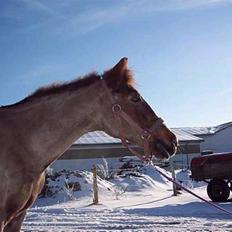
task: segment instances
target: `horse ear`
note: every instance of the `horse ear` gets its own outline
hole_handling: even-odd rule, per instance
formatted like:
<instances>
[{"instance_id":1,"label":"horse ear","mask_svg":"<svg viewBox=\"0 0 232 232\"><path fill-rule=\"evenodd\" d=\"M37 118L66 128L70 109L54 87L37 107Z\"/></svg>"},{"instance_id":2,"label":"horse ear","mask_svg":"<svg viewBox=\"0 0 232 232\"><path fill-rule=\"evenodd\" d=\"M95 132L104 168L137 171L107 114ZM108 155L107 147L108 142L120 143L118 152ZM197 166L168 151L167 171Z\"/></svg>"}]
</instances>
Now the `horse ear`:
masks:
<instances>
[{"instance_id":1,"label":"horse ear","mask_svg":"<svg viewBox=\"0 0 232 232\"><path fill-rule=\"evenodd\" d=\"M114 70L119 73L123 73L123 75L126 69L127 71L128 67L128 58L125 57L121 59L113 68L113 70Z\"/></svg>"},{"instance_id":2,"label":"horse ear","mask_svg":"<svg viewBox=\"0 0 232 232\"><path fill-rule=\"evenodd\" d=\"M109 87L110 87L115 90L120 88L122 85L127 83L128 64L128 58L124 57L111 69L105 72L104 75L106 81Z\"/></svg>"}]
</instances>

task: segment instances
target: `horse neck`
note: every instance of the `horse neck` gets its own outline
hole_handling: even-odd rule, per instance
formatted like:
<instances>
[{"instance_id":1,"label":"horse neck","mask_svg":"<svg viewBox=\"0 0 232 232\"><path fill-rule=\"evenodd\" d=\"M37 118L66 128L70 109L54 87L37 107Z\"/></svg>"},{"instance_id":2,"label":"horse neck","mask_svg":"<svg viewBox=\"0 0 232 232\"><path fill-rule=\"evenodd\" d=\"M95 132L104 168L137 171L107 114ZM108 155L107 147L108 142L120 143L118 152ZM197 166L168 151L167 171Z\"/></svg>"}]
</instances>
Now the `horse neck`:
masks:
<instances>
[{"instance_id":1,"label":"horse neck","mask_svg":"<svg viewBox=\"0 0 232 232\"><path fill-rule=\"evenodd\" d=\"M102 128L100 112L102 105L102 91L99 91L100 80L95 83L92 83L90 86L82 88L76 91L69 92L53 95L55 96L42 97L33 103L20 111L16 115L20 116L20 120L18 126L19 130L23 127L21 131L20 136L21 141L23 141L25 149L29 152L23 156L32 165L34 170L42 171L52 162L64 153L73 143L76 140L82 135L87 132L97 130L101 130ZM17 128L16 123L13 124Z\"/></svg>"}]
</instances>

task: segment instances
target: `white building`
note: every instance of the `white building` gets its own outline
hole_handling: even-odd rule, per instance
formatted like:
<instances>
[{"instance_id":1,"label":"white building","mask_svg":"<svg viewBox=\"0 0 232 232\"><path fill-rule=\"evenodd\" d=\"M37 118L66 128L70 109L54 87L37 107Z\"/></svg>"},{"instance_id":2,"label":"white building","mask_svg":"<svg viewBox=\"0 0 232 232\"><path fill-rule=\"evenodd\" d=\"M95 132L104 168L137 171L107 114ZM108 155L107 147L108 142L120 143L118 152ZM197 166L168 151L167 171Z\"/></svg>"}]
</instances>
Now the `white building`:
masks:
<instances>
[{"instance_id":1,"label":"white building","mask_svg":"<svg viewBox=\"0 0 232 232\"><path fill-rule=\"evenodd\" d=\"M133 156L129 150L122 145L121 140L111 137L102 131L93 131L95 132L90 132L84 135L75 142L57 161L52 164L52 168L56 170L65 169L91 169L92 165L98 163L102 162L102 158L107 158L107 162L111 163L115 165L119 159L125 156ZM178 149L177 154L173 159L181 167L186 167L186 162L187 164L190 162L191 158L200 154L200 143L202 139L198 137L177 129L173 129L173 131L176 135L178 139L180 145ZM138 151L143 152L143 150L137 146L133 147Z\"/></svg>"},{"instance_id":2,"label":"white building","mask_svg":"<svg viewBox=\"0 0 232 232\"><path fill-rule=\"evenodd\" d=\"M200 145L201 152L207 150L209 150L215 153L228 152L232 152L232 122L228 122L217 126L211 127L186 127L180 128L181 130L182 131L193 135L201 138L204 140Z\"/></svg>"},{"instance_id":3,"label":"white building","mask_svg":"<svg viewBox=\"0 0 232 232\"><path fill-rule=\"evenodd\" d=\"M93 164L101 162L103 157L107 158L108 162L114 164L118 161L120 157L128 156L132 155L129 150L122 145L120 140L109 136L105 133L101 131L94 131L96 132L91 132L84 135L79 139L61 156L59 160L52 165L54 169L91 169ZM171 129L178 139L179 143L179 147L176 155L172 158L177 168L184 168L189 167L192 158L200 155L202 151L209 150L216 152L232 152L232 121L215 127L189 127L175 128ZM136 146L135 148L139 150Z\"/></svg>"}]
</instances>

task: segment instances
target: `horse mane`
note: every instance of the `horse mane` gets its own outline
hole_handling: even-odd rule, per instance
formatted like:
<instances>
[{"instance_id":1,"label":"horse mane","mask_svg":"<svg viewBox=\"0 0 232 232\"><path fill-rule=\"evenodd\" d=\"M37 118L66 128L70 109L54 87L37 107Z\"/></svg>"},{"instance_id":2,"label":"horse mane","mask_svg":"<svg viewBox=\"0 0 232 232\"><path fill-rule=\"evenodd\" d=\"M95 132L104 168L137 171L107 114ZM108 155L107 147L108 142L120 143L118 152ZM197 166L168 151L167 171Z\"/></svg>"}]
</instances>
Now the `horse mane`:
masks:
<instances>
[{"instance_id":1,"label":"horse mane","mask_svg":"<svg viewBox=\"0 0 232 232\"><path fill-rule=\"evenodd\" d=\"M54 83L50 85L41 87L39 88L31 94L22 100L16 103L10 105L2 106L0 108L7 108L16 106L31 102L33 100L42 97L58 94L64 92L69 92L78 90L78 89L89 85L93 83L97 80L99 79L99 75L96 74L98 73L93 72L95 73L91 73L83 77L80 77L72 81L68 82L58 83Z\"/></svg>"},{"instance_id":2,"label":"horse mane","mask_svg":"<svg viewBox=\"0 0 232 232\"><path fill-rule=\"evenodd\" d=\"M39 88L31 94L22 100L13 104L4 106L1 106L0 108L9 108L22 105L30 102L35 99L42 97L49 96L57 94L64 92L70 92L78 90L78 89L89 85L100 79L101 76L99 75L95 72L89 74L82 77L80 77L69 82L58 83L54 83L50 85L41 87ZM113 89L116 85L117 80L119 83L119 80L116 74L110 70L105 72L104 71L103 77L106 81L108 86ZM132 71L128 69L129 70L125 70L120 87L122 88L126 86L129 87L133 87L134 83L134 80Z\"/></svg>"}]
</instances>

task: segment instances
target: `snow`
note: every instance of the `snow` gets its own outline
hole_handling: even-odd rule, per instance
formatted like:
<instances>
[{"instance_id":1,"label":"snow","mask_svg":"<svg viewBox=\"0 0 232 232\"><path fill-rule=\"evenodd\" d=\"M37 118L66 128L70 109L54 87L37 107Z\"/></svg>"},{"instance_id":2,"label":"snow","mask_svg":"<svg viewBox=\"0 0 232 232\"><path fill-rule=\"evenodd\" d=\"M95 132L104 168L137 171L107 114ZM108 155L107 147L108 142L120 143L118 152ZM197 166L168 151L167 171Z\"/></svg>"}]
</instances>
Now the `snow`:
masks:
<instances>
[{"instance_id":1,"label":"snow","mask_svg":"<svg viewBox=\"0 0 232 232\"><path fill-rule=\"evenodd\" d=\"M127 231L125 232L137 231L232 231L232 217L200 201L188 193L181 191L181 195L173 196L172 188L172 184L167 181L149 166L143 167L135 167L133 171L125 170L111 180L105 180L98 178L99 197L100 205L92 205L92 174L87 171L77 172L81 175L75 173L69 173L68 177L64 173L53 182L48 185L59 185L59 190L55 196L38 199L28 213L23 225L22 231L27 232L50 231L48 232L95 231ZM177 172L177 179L185 185L191 188L196 193L208 199L205 184L193 182L189 179L189 172L181 170ZM61 186L74 181L79 181L81 188L79 192ZM226 209L232 211L231 201L218 204Z\"/></svg>"}]
</instances>

